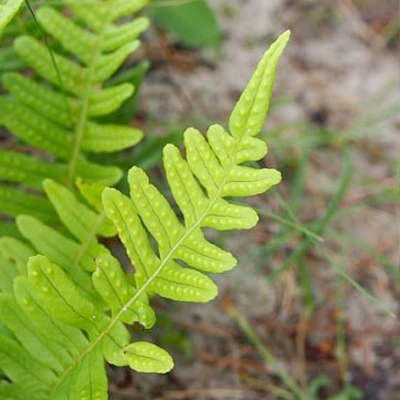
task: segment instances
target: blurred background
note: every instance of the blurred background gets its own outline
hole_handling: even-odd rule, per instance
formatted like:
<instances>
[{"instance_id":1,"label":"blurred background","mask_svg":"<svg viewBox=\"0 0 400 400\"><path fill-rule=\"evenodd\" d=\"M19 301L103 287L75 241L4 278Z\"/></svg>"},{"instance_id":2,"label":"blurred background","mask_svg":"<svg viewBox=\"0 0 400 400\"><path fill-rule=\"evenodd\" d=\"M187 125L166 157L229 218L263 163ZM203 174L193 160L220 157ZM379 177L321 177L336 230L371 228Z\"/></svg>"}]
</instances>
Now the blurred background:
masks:
<instances>
[{"instance_id":1,"label":"blurred background","mask_svg":"<svg viewBox=\"0 0 400 400\"><path fill-rule=\"evenodd\" d=\"M120 371L113 373L113 399L192 400L267 400L271 399L336 400L394 400L400 398L400 352L399 301L400 297L399 218L399 6L397 1L349 0L325 1L301 0L243 0L175 1L159 0L151 3L148 12L156 24L145 37L142 56L151 62L138 104L137 118L143 125L148 137L134 152L135 161L149 168L159 162L162 142L179 140L185 128L193 125L204 130L214 122L226 123L231 109L264 51L283 30L292 29L292 40L279 65L271 111L263 135L269 145L269 154L263 163L281 170L285 179L279 187L251 201L259 210L261 222L253 232L215 236L215 240L233 250L239 257L239 267L219 279L220 298L205 306L156 303L165 318L154 334L177 358L175 371L165 377L141 376ZM162 185L162 171L154 166L153 176Z\"/></svg>"}]
</instances>

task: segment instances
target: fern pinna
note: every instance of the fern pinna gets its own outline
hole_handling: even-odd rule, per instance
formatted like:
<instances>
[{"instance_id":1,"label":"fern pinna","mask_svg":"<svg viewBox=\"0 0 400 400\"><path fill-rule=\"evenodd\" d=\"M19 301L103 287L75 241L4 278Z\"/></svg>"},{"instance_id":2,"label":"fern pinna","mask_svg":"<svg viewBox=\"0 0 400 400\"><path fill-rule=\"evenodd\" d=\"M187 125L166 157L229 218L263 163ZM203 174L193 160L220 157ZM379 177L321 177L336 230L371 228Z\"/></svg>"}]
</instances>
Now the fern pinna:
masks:
<instances>
[{"instance_id":1,"label":"fern pinna","mask_svg":"<svg viewBox=\"0 0 400 400\"><path fill-rule=\"evenodd\" d=\"M45 181L45 190L65 226L70 233L69 237L53 230L33 217L21 215L16 219L20 232L31 244L12 238L3 238L0 243L3 261L0 302L0 368L7 379L0 384L0 400L100 400L107 399L107 381L104 361L117 366L127 366L139 372L168 372L173 366L172 358L166 351L151 343L143 341L132 342L127 326L136 322L149 329L155 324L155 315L150 303L151 297L156 295L179 301L206 302L216 297L217 287L206 273L220 273L235 267L236 261L233 255L210 242L204 235L202 228L227 229L249 229L257 223L258 216L252 208L234 204L226 198L261 194L280 181L280 173L272 169L250 167L242 164L259 160L267 154L266 144L255 137L261 130L268 108L277 64L289 38L289 32L284 32L265 54L232 112L229 122L229 133L220 125L212 125L205 136L190 127L184 136L186 160L175 146L167 145L164 150L163 159L166 176L180 216L156 188L142 169L133 166L128 175L130 198L113 188L101 189L101 185L81 182L79 187L86 204L67 188L51 180ZM106 247L100 244L94 234L111 235L117 231L134 269L134 274L127 273Z\"/></svg>"},{"instance_id":2,"label":"fern pinna","mask_svg":"<svg viewBox=\"0 0 400 400\"><path fill-rule=\"evenodd\" d=\"M17 13L22 4L24 0L2 0L0 3L0 44L1 42L1 35L3 31Z\"/></svg>"},{"instance_id":3,"label":"fern pinna","mask_svg":"<svg viewBox=\"0 0 400 400\"><path fill-rule=\"evenodd\" d=\"M148 20L143 16L121 24L120 19L129 16L143 8L148 0L93 0L89 1L63 0L60 4L67 6L72 17L67 15L64 8L57 9L49 6L40 7L35 13L40 28L54 39L46 45L31 36L20 36L15 41L14 46L19 56L36 74L32 77L14 72L3 74L2 84L9 94L0 98L0 123L21 141L36 149L29 154L16 144L17 150L0 150L0 179L8 184L0 185L0 203L2 212L11 217L27 211L34 215L52 220L54 216L44 198L39 195L43 179L50 177L69 186L73 185L77 176L87 181L114 185L123 174L118 167L101 165L88 160L89 153L114 152L132 146L142 138L142 131L133 127L101 122L101 118L115 111L134 91L133 85L126 82L110 86L108 81L131 53L140 46L137 37L148 27ZM23 183L30 191L23 191L9 183Z\"/></svg>"}]
</instances>

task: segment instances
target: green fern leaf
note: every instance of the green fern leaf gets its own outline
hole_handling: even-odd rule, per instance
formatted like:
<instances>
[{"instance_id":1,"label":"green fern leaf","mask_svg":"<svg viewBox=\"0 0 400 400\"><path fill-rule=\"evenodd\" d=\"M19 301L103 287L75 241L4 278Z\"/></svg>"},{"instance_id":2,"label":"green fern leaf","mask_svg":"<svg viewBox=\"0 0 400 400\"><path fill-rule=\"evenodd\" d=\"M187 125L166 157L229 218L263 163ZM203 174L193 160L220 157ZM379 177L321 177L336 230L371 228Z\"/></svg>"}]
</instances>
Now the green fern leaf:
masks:
<instances>
[{"instance_id":1,"label":"green fern leaf","mask_svg":"<svg viewBox=\"0 0 400 400\"><path fill-rule=\"evenodd\" d=\"M91 60L91 50L97 45L98 39L97 35L81 27L60 12L50 7L45 6L40 8L36 13L36 17L41 24L43 28L62 44L64 49L77 56L80 61L87 65ZM22 46L26 48L27 46Z\"/></svg>"},{"instance_id":2,"label":"green fern leaf","mask_svg":"<svg viewBox=\"0 0 400 400\"><path fill-rule=\"evenodd\" d=\"M104 125L97 124L92 122L85 125L84 138L82 142L82 149L94 152L112 152L122 150L135 144L140 141L143 135L141 130L125 126L113 125L108 124Z\"/></svg>"},{"instance_id":3,"label":"green fern leaf","mask_svg":"<svg viewBox=\"0 0 400 400\"><path fill-rule=\"evenodd\" d=\"M0 273L0 288L2 292L12 292L14 279L18 276L18 272L14 264L6 259L1 253L0 256L0 266L1 264Z\"/></svg>"},{"instance_id":4,"label":"green fern leaf","mask_svg":"<svg viewBox=\"0 0 400 400\"><path fill-rule=\"evenodd\" d=\"M104 166L87 161L82 155L78 155L76 163L76 174L84 180L86 180L90 182L94 182L105 185L109 185L116 182L120 180L122 176L122 172L119 168L110 166Z\"/></svg>"},{"instance_id":5,"label":"green fern leaf","mask_svg":"<svg viewBox=\"0 0 400 400\"><path fill-rule=\"evenodd\" d=\"M43 78L62 89L74 95L79 96L84 86L87 75L87 71L81 66L75 63L65 56L56 53L54 56L58 71L53 67L51 56L46 46L30 36L21 36L16 39L14 46L18 54L25 63L31 67ZM60 74L62 78L60 81Z\"/></svg>"},{"instance_id":6,"label":"green fern leaf","mask_svg":"<svg viewBox=\"0 0 400 400\"><path fill-rule=\"evenodd\" d=\"M52 318L45 312L34 296L32 288L26 276L21 276L14 280L14 293L16 300L21 308L24 312L26 317L25 321L27 325L31 325L38 330L45 339L49 348L53 353L57 354L57 358L62 364L66 368L70 365L74 357L77 357L82 350L88 345L88 341L81 331Z\"/></svg>"},{"instance_id":7,"label":"green fern leaf","mask_svg":"<svg viewBox=\"0 0 400 400\"><path fill-rule=\"evenodd\" d=\"M32 111L25 106L8 99L2 98L0 101L0 121L5 126L19 138L32 146L43 150L62 159L67 159L69 155L68 150L70 146L71 136L67 131Z\"/></svg>"},{"instance_id":8,"label":"green fern leaf","mask_svg":"<svg viewBox=\"0 0 400 400\"><path fill-rule=\"evenodd\" d=\"M110 225L105 219L104 214L98 214L90 209L81 202L77 200L76 196L66 188L56 182L49 180L45 180L44 185L44 189L53 206L56 210L59 217L64 224L75 237L83 243L87 242L89 238L94 241L95 234L107 237L111 237L116 235L115 228ZM90 246L94 247L94 254L100 253L101 249L96 249L97 242Z\"/></svg>"},{"instance_id":9,"label":"green fern leaf","mask_svg":"<svg viewBox=\"0 0 400 400\"><path fill-rule=\"evenodd\" d=\"M264 96L269 97L278 56L282 53L288 38L287 32L278 39L266 61L262 60L245 93L245 102L240 100L231 117L235 132L229 133L219 126L212 126L205 137L192 128L185 133L186 160L175 146L167 145L163 158L167 178L180 215L151 182L143 169L132 167L128 175L130 198L112 188L103 189L103 204L99 203L102 184L79 182L80 192L93 208L87 205L68 189L53 181L45 181L45 190L65 226L74 238L68 237L30 216L18 216L17 223L21 233L41 255L29 257L27 271L21 269L23 276L15 278L18 272L17 265L33 251L29 246L10 238L0 241L0 261L10 267L0 269L5 278L0 284L6 293L0 295L2 326L0 333L0 369L7 376L9 383L0 384L0 397L22 399L23 390L34 399L47 400L108 399L104 361L117 366L129 366L137 371L166 373L174 364L166 351L150 343L139 341L133 342L125 325L138 322L148 329L154 324L155 317L148 300L155 294L175 300L204 302L216 297L217 287L205 273L221 273L234 267L237 261L231 254L206 239L203 228L211 227L221 230L229 228L248 229L256 224L258 217L253 209L232 203L233 196L251 196L265 191L281 179L278 171L239 165L248 161L256 161L266 154L267 148L256 137L255 128L261 129L260 118L266 113L258 107L268 107L269 101L259 99L264 87ZM127 274L106 248L98 243L96 235L118 232L134 268L134 274ZM81 18L97 32L100 28L99 22L107 9L104 2L99 3L99 7L92 15ZM17 257L9 248L14 243L25 248L21 257ZM108 226L100 227L105 213L115 226L110 232ZM120 6L117 15L123 15L123 10L132 6L131 2L117 1ZM74 2L73 10L83 10L83 4ZM45 348L42 363L41 350L46 342ZM22 389L26 379L30 383Z\"/></svg>"},{"instance_id":10,"label":"green fern leaf","mask_svg":"<svg viewBox=\"0 0 400 400\"><path fill-rule=\"evenodd\" d=\"M50 169L48 162L39 159L28 155L16 152L0 150L0 176L9 182L22 183L27 186L36 189L40 189L44 179L49 178L56 180L60 180L66 175L67 169L64 165L57 163L52 163Z\"/></svg>"},{"instance_id":11,"label":"green fern leaf","mask_svg":"<svg viewBox=\"0 0 400 400\"><path fill-rule=\"evenodd\" d=\"M16 238L3 236L0 240L0 253L8 260L12 261L15 265L18 271L19 275L26 275L26 266L29 258L37 253L29 246Z\"/></svg>"},{"instance_id":12,"label":"green fern leaf","mask_svg":"<svg viewBox=\"0 0 400 400\"><path fill-rule=\"evenodd\" d=\"M30 286L36 300L43 306L50 317L77 328L85 330L90 337L98 337L99 332L108 332L102 339L102 353L107 360L121 365L132 365L140 371L145 372L156 372L160 370L166 370L168 365L172 366L166 352L153 345L144 342L129 344L129 336L123 325L118 322L120 315L116 316L114 322L110 323L110 319L93 303L79 293L74 284L62 270L57 265L52 263L44 256L36 256L30 258L28 265L28 275ZM151 351L149 364L142 359L147 350ZM155 358L159 354L161 359L151 361L152 353ZM92 353L88 353L81 357L81 362ZM82 363L74 373L79 374Z\"/></svg>"},{"instance_id":13,"label":"green fern leaf","mask_svg":"<svg viewBox=\"0 0 400 400\"><path fill-rule=\"evenodd\" d=\"M105 39L102 45L102 51L106 52L113 51L137 39L140 34L147 30L149 23L147 18L142 17L133 21L122 26L110 26L105 32Z\"/></svg>"},{"instance_id":14,"label":"green fern leaf","mask_svg":"<svg viewBox=\"0 0 400 400\"><path fill-rule=\"evenodd\" d=\"M12 19L17 13L21 6L24 0L4 0L0 5L0 36L5 27L9 24Z\"/></svg>"},{"instance_id":15,"label":"green fern leaf","mask_svg":"<svg viewBox=\"0 0 400 400\"><path fill-rule=\"evenodd\" d=\"M18 305L11 294L0 294L0 318L5 325L15 333L16 337L26 350L33 356L39 356L42 363L46 365L51 365L54 370L59 373L64 369L62 364L58 358L58 354L53 354L50 349L47 342L43 338L38 329L26 323L26 316L22 309Z\"/></svg>"},{"instance_id":16,"label":"green fern leaf","mask_svg":"<svg viewBox=\"0 0 400 400\"><path fill-rule=\"evenodd\" d=\"M92 209L82 201L78 200L74 193L56 182L47 179L44 184L45 191L59 218L74 238L67 236L42 222L37 218L27 215L19 215L17 219L17 226L22 237L30 243L29 245L11 237L4 237L0 239L0 253L6 262L12 261L21 274L26 275L26 265L29 258L38 252L50 258L64 269L84 294L97 304L104 305L99 294L95 291L89 273L95 270L96 266L95 259L101 254L108 254L107 248L98 242L97 235L109 237L117 235L113 225L107 220L102 205L99 212ZM15 274L10 272L14 270L0 270L0 274L5 274L3 289L10 292ZM98 190L103 187L98 184L81 183L86 189L94 187Z\"/></svg>"},{"instance_id":17,"label":"green fern leaf","mask_svg":"<svg viewBox=\"0 0 400 400\"><path fill-rule=\"evenodd\" d=\"M25 350L16 340L5 336L4 334L0 334L0 367L3 372L15 382L21 385L28 383L28 387L36 388L38 390L45 390L47 385L56 382L56 376L53 371L35 358L30 355Z\"/></svg>"},{"instance_id":18,"label":"green fern leaf","mask_svg":"<svg viewBox=\"0 0 400 400\"><path fill-rule=\"evenodd\" d=\"M145 372L167 373L173 368L173 361L170 355L164 350L153 344L146 342L135 342L127 346L125 350L129 361L129 367L139 372Z\"/></svg>"},{"instance_id":19,"label":"green fern leaf","mask_svg":"<svg viewBox=\"0 0 400 400\"><path fill-rule=\"evenodd\" d=\"M154 252L148 240L146 231L142 225L133 205L128 198L124 196L114 189L106 189L104 192L104 203L107 215L114 223L117 229L119 235L126 248L129 257L137 269L135 277L137 287L139 288L148 283L150 279L155 273L160 262L160 260ZM204 275L196 271L192 270L187 271L182 267L171 260L169 264L165 266L163 273L153 277L151 284L150 290L164 297L176 300L196 301L205 302L210 300L216 296L217 291L216 287L210 279ZM160 233L157 232L157 237L162 243L168 245L168 239L161 236L166 233L165 229L160 229ZM178 233L173 232L174 228L171 225L169 234L177 237ZM159 203L153 203L157 207L161 207ZM147 211L150 216L153 211ZM162 251L167 251L165 247Z\"/></svg>"},{"instance_id":20,"label":"green fern leaf","mask_svg":"<svg viewBox=\"0 0 400 400\"><path fill-rule=\"evenodd\" d=\"M163 159L168 181L175 200L180 208L185 219L186 227L192 226L200 217L207 207L208 201L196 179L191 172L188 164L181 156L179 151L175 146L167 145L164 150L164 155ZM250 208L231 204L221 199L213 205L208 215L205 219L205 226L216 228L229 229L246 229L250 228L256 224L258 220L257 214Z\"/></svg>"},{"instance_id":21,"label":"green fern leaf","mask_svg":"<svg viewBox=\"0 0 400 400\"><path fill-rule=\"evenodd\" d=\"M81 180L83 179L77 178L76 185L80 193L90 205L94 207L98 212L103 213L104 209L102 202L102 193L106 186L96 183L88 182Z\"/></svg>"},{"instance_id":22,"label":"green fern leaf","mask_svg":"<svg viewBox=\"0 0 400 400\"><path fill-rule=\"evenodd\" d=\"M33 290L39 302L57 318L69 325L83 329L91 329L94 320L99 317L99 313L93 304L82 295L79 292L73 283L60 268L51 263L45 256L35 256L29 259L28 268L28 276Z\"/></svg>"},{"instance_id":23,"label":"green fern leaf","mask_svg":"<svg viewBox=\"0 0 400 400\"><path fill-rule=\"evenodd\" d=\"M271 95L276 72L276 67L288 41L290 36L290 31L285 31L276 42L272 44L259 63L246 88L240 97L230 117L229 124L230 131L235 138L251 137L257 135L260 131L265 121L266 116L268 112Z\"/></svg>"},{"instance_id":24,"label":"green fern leaf","mask_svg":"<svg viewBox=\"0 0 400 400\"><path fill-rule=\"evenodd\" d=\"M20 236L17 228L16 227L14 222L9 220L8 221L2 220L0 222L0 237L7 235L16 238Z\"/></svg>"},{"instance_id":25,"label":"green fern leaf","mask_svg":"<svg viewBox=\"0 0 400 400\"><path fill-rule=\"evenodd\" d=\"M43 393L36 388L29 384L20 384L22 385L16 384L0 383L0 400L25 400L28 392L31 400L43 400Z\"/></svg>"},{"instance_id":26,"label":"green fern leaf","mask_svg":"<svg viewBox=\"0 0 400 400\"><path fill-rule=\"evenodd\" d=\"M122 83L122 84L115 86L105 88L101 91L93 93L90 97L88 111L88 115L91 117L102 116L110 114L118 109L125 100L132 96L134 89L132 85L127 83Z\"/></svg>"},{"instance_id":27,"label":"green fern leaf","mask_svg":"<svg viewBox=\"0 0 400 400\"><path fill-rule=\"evenodd\" d=\"M0 185L0 208L3 214L8 216L15 217L22 212L32 215L45 221L51 223L57 220L57 217L47 199L42 196L25 192L9 186Z\"/></svg>"},{"instance_id":28,"label":"green fern leaf","mask_svg":"<svg viewBox=\"0 0 400 400\"><path fill-rule=\"evenodd\" d=\"M108 388L105 367L102 354L99 348L96 348L84 358L75 372L74 382L74 393L72 394L72 398L78 400L84 400L88 399L93 400L107 400L108 396ZM55 399L65 399L65 394L60 395L58 394ZM67 391L71 391L69 387ZM71 393L67 393L68 397Z\"/></svg>"},{"instance_id":29,"label":"green fern leaf","mask_svg":"<svg viewBox=\"0 0 400 400\"><path fill-rule=\"evenodd\" d=\"M91 4L90 13L88 13L88 9L86 4L81 2L77 2L74 0L63 0L73 12L78 19L81 20L97 33L101 32L104 26L104 21L111 17L115 17L110 13L113 13L108 4L100 0L91 0ZM114 2L113 9L115 9L115 0Z\"/></svg>"},{"instance_id":30,"label":"green fern leaf","mask_svg":"<svg viewBox=\"0 0 400 400\"><path fill-rule=\"evenodd\" d=\"M95 265L89 254L82 252L79 243L63 235L56 230L44 224L36 218L26 215L20 215L17 219L17 225L23 236L31 242L39 253L44 254L54 260L62 266L68 268L75 265L76 271L70 271L68 272L73 276L74 272L78 273L81 269L88 271L94 271Z\"/></svg>"},{"instance_id":31,"label":"green fern leaf","mask_svg":"<svg viewBox=\"0 0 400 400\"><path fill-rule=\"evenodd\" d=\"M74 98L66 96L65 94L54 91L21 74L11 72L2 75L2 83L4 88L23 104L53 122L58 123L64 127L69 128L73 126L73 116L78 110L78 103Z\"/></svg>"},{"instance_id":32,"label":"green fern leaf","mask_svg":"<svg viewBox=\"0 0 400 400\"><path fill-rule=\"evenodd\" d=\"M113 15L113 18L121 18L136 12L144 8L149 2L149 0L117 0L114 2L114 6L112 11ZM70 0L68 1L72 1L74 0Z\"/></svg>"},{"instance_id":33,"label":"green fern leaf","mask_svg":"<svg viewBox=\"0 0 400 400\"><path fill-rule=\"evenodd\" d=\"M116 316L128 301L135 295L136 291L135 287L129 283L125 273L116 259L109 254L103 254L96 259L97 268L92 277L93 282L96 289L111 308L112 316ZM134 309L128 306L125 312L121 315L120 320L125 323L132 324L137 321L143 325L147 329L151 328L155 323L155 314L153 310L148 304L147 299L144 301L138 301Z\"/></svg>"},{"instance_id":34,"label":"green fern leaf","mask_svg":"<svg viewBox=\"0 0 400 400\"><path fill-rule=\"evenodd\" d=\"M10 295L2 295L1 301L3 306L2 311L7 328L11 329L22 343L28 354L50 367L56 376L62 375L72 361L88 343L84 335L78 330L53 319L49 316L37 302L38 295L33 289L27 278L19 277L14 284L14 293L19 304L19 308ZM67 379L68 391L63 394L64 384L53 398L64 398L84 398L84 394L93 396L88 398L107 398L106 379L103 360L97 348L82 362L73 374L75 380ZM39 399L48 398L54 380L52 376L44 376L45 385L35 385L43 391ZM25 389L25 395L30 394L29 384ZM88 371L93 375L92 379L88 379ZM46 348L41 348L43 343ZM11 385L17 387L17 383ZM13 379L17 382L16 376Z\"/></svg>"}]
</instances>

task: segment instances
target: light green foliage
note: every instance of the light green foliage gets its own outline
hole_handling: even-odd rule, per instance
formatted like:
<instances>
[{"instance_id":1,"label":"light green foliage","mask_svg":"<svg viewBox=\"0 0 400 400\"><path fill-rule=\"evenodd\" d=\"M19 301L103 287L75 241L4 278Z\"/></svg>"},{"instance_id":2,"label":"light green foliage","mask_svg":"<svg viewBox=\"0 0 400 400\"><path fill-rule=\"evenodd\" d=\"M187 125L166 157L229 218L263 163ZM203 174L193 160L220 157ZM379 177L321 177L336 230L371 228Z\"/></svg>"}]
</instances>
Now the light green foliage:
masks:
<instances>
[{"instance_id":1,"label":"light green foliage","mask_svg":"<svg viewBox=\"0 0 400 400\"><path fill-rule=\"evenodd\" d=\"M9 94L0 96L0 125L4 126L21 141L39 150L34 156L15 151L0 151L0 176L7 182L15 184L22 183L30 188L40 190L43 179L48 177L72 187L78 176L87 181L108 185L116 183L123 174L117 167L100 165L88 160L88 154L120 151L137 143L143 135L139 129L129 126L102 122L97 118L106 116L116 111L124 101L132 96L134 85L124 82L112 85L108 82L123 63L139 46L138 36L148 27L147 18L126 19L121 23L120 18L129 17L134 10L139 11L147 1L137 0L126 2L111 0L95 0L88 2L78 2L74 0L64 0L70 12L66 13L54 7L43 6L34 11L40 27L52 38L51 47L31 36L19 36L14 43L14 48L21 60L36 73L33 77L14 72L3 74L2 84ZM49 205L35 206L40 202L47 202L39 193L17 195L20 200L10 204L8 190L2 182L0 186L0 200L2 213L12 217L25 212L41 217ZM26 204L32 204L31 208L26 210ZM47 222L55 215L50 213Z\"/></svg>"},{"instance_id":2,"label":"light green foliage","mask_svg":"<svg viewBox=\"0 0 400 400\"><path fill-rule=\"evenodd\" d=\"M102 209L99 214L92 210L77 199L75 195L66 188L56 182L49 180L45 180L44 185L45 192L56 210L61 220L74 236L83 243L93 237L97 234L101 236L108 237L115 236L116 232L114 227L104 217L101 213ZM91 242L90 246L95 246Z\"/></svg>"},{"instance_id":3,"label":"light green foliage","mask_svg":"<svg viewBox=\"0 0 400 400\"><path fill-rule=\"evenodd\" d=\"M108 237L116 235L116 230L106 218L103 210L96 211L82 200L78 200L78 196L65 187L53 181L47 180L43 183L45 191L59 218L72 236L64 234L36 218L29 215L18 215L17 224L20 234L31 243L32 248L18 253L12 250L12 246L27 246L15 239L4 237L0 239L0 248L5 257L18 262L20 266L26 264L30 255L39 253L46 256L63 269L85 294L98 304L102 304L101 297L93 289L90 275L96 268L95 258L100 254L108 254L107 248L99 242L97 236L104 236ZM91 188L94 184L85 184L81 182L82 187ZM96 189L100 185L95 184Z\"/></svg>"},{"instance_id":4,"label":"light green foliage","mask_svg":"<svg viewBox=\"0 0 400 400\"><path fill-rule=\"evenodd\" d=\"M261 63L250 83L232 114L233 133L218 125L211 126L205 137L192 127L186 131L184 141L186 157L173 145L166 145L163 158L166 177L177 207L171 204L150 181L148 175L139 167L131 168L128 175L130 197L112 188L104 188L103 183L78 180L79 194L53 180L44 180L44 190L64 227L58 230L30 215L18 215L17 225L24 241L9 237L0 239L0 284L3 292L0 296L0 369L8 379L0 384L0 399L67 400L104 400L108 398L105 362L118 366L127 366L139 372L167 373L173 366L172 358L166 351L151 343L132 340L126 325L137 323L150 329L155 323L155 314L149 301L156 295L179 301L206 302L217 296L217 286L206 273L222 273L237 265L234 256L212 243L205 236L202 228L227 229L249 229L257 223L259 217L252 208L235 204L232 198L236 196L250 196L264 192L280 181L280 173L273 169L252 167L240 164L261 159L267 153L265 144L254 137L263 124L268 102L260 94L270 97L275 68L289 37L289 33L284 33ZM97 33L103 29L98 19L107 11L118 17L142 4L129 1L115 1L113 10L98 6L91 14L85 13L85 4L70 0L69 4L74 13ZM110 237L117 233L124 244L134 272L127 272L105 246L99 242L98 236ZM62 87L75 97L76 74L71 70L71 80ZM44 120L41 115L39 124L54 124L49 114Z\"/></svg>"},{"instance_id":5,"label":"light green foliage","mask_svg":"<svg viewBox=\"0 0 400 400\"><path fill-rule=\"evenodd\" d=\"M136 293L136 288L129 281L118 261L109 254L103 254L97 258L96 263L97 267L95 273L91 276L96 289L110 306L111 310L112 316L116 316ZM143 325L147 329L151 328L155 322L155 314L152 308L144 301L137 300L135 304L135 308L131 307L127 307L120 317L121 321L131 324L136 321Z\"/></svg>"},{"instance_id":6,"label":"light green foliage","mask_svg":"<svg viewBox=\"0 0 400 400\"><path fill-rule=\"evenodd\" d=\"M281 38L281 40L274 43L264 55L257 67L257 68L248 84L247 88L240 97L231 115L229 122L230 129L233 136L239 138L246 138L249 142L248 147L253 148L251 144L251 138L259 133L261 129L269 109L269 105L276 71L276 65L283 51L282 42L288 40L289 35L287 31Z\"/></svg>"},{"instance_id":7,"label":"light green foliage","mask_svg":"<svg viewBox=\"0 0 400 400\"><path fill-rule=\"evenodd\" d=\"M5 257L0 254L0 261L1 265L0 272L0 287L1 291L6 292L11 292L14 279L18 276L18 272L16 266L9 262Z\"/></svg>"},{"instance_id":8,"label":"light green foliage","mask_svg":"<svg viewBox=\"0 0 400 400\"><path fill-rule=\"evenodd\" d=\"M30 214L47 222L53 222L57 219L54 211L48 201L43 197L39 197L16 188L6 186L0 190L0 209L6 214L14 217L22 213Z\"/></svg>"},{"instance_id":9,"label":"light green foliage","mask_svg":"<svg viewBox=\"0 0 400 400\"><path fill-rule=\"evenodd\" d=\"M0 41L1 39L1 34L5 27L7 26L18 11L22 4L24 0L1 0L0 3Z\"/></svg>"},{"instance_id":10,"label":"light green foliage","mask_svg":"<svg viewBox=\"0 0 400 400\"><path fill-rule=\"evenodd\" d=\"M10 260L14 263L20 275L26 275L26 265L28 258L36 254L34 250L26 244L21 241L16 239L12 237L2 237L0 240L0 252L4 257L5 259Z\"/></svg>"},{"instance_id":11,"label":"light green foliage","mask_svg":"<svg viewBox=\"0 0 400 400\"><path fill-rule=\"evenodd\" d=\"M51 168L49 168L49 163L44 160L37 159L31 156L13 151L0 150L0 172L2 179L13 182L18 182L34 189L40 189L44 179L49 178L57 180L60 180L62 176L66 174L67 170L66 166L56 162L52 163Z\"/></svg>"}]
</instances>

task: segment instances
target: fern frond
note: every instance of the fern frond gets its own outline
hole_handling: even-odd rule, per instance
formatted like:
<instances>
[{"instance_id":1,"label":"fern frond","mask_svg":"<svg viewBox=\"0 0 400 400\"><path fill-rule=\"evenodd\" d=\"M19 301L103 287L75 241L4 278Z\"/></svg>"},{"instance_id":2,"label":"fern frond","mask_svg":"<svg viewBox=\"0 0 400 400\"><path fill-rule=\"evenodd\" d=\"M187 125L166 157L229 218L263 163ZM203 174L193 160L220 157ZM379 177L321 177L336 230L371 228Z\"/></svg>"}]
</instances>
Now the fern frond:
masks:
<instances>
[{"instance_id":1,"label":"fern frond","mask_svg":"<svg viewBox=\"0 0 400 400\"><path fill-rule=\"evenodd\" d=\"M126 197L114 189L105 189L103 196L106 213L114 223L135 269L135 282L137 287L174 300L199 301L210 301L216 294L216 287L202 272L222 272L233 267L235 263L233 256L209 242L201 231L204 226L216 229L247 228L253 227L259 218L252 208L235 205L224 199L228 196L249 196L262 193L280 181L280 173L272 169L257 169L239 165L246 161L257 160L265 154L267 147L261 146L261 151L255 148L255 135L260 131L268 108L276 66L289 37L287 33L282 35L264 56L233 112L230 120L234 131L232 135L219 126L211 126L205 139L196 129L188 128L184 137L187 161L180 155L179 149L172 145L167 145L164 150L164 165L173 196L183 215L183 224L162 194L152 185L144 171L137 167L130 169L128 176L131 198ZM148 235L152 236L157 244L157 252L152 248ZM260 92L269 99L261 97ZM186 266L179 265L177 260Z\"/></svg>"},{"instance_id":2,"label":"fern frond","mask_svg":"<svg viewBox=\"0 0 400 400\"><path fill-rule=\"evenodd\" d=\"M74 14L75 19L50 6L40 7L35 13L42 29L52 37L56 50L52 49L31 36L19 36L14 43L14 47L19 56L37 75L32 77L13 72L4 74L1 83L10 95L0 97L0 123L21 141L41 151L41 155L30 156L16 152L1 151L0 156L0 178L9 182L23 183L40 189L41 179L48 177L71 187L78 176L87 181L108 185L116 183L122 176L120 169L112 166L103 166L88 160L90 153L114 152L133 146L142 138L141 130L133 127L96 121L96 117L103 117L116 111L124 101L132 96L135 87L129 83L111 85L107 82L121 66L128 56L139 47L138 37L148 26L147 18L141 17L120 23L121 16L128 16L128 10L138 11L145 5L145 1L134 1L124 4L113 0L82 2L63 0ZM15 214L26 212L14 204ZM76 18L84 20L83 25Z\"/></svg>"},{"instance_id":3,"label":"fern frond","mask_svg":"<svg viewBox=\"0 0 400 400\"><path fill-rule=\"evenodd\" d=\"M0 303L4 305L3 318L4 328L0 334L0 368L11 381L0 386L0 399L15 391L17 399L21 399L24 368L30 368L29 377L33 398L44 400L107 400L107 389L104 361L117 366L128 366L137 371L165 373L173 367L173 360L167 352L153 344L141 341L133 342L125 325L138 322L148 329L155 323L155 315L148 301L154 294L175 300L204 302L216 297L217 287L205 273L220 273L235 267L236 261L232 255L209 241L201 229L208 227L248 229L256 224L258 217L253 209L232 203L232 196L248 196L263 192L280 181L280 175L276 170L251 168L241 163L258 160L266 154L266 146L255 137L262 125L268 101L260 97L261 87L265 96L270 97L275 68L289 38L289 33L284 33L264 56L243 95L231 115L231 133L215 125L208 130L206 138L192 128L185 133L186 160L175 146L167 145L164 150L164 165L173 196L182 215L177 215L167 200L156 188L142 169L134 166L129 172L130 198L110 187L103 190L103 206L99 202L101 185L78 183L81 193L97 211L85 205L71 192L57 183L46 180L45 189L72 238L60 234L33 217L19 216L17 222L21 233L41 255L29 257L26 275L14 278L18 267L9 261L18 259L9 249L11 238L0 240L0 250L5 262L11 264L4 294L0 295ZM117 259L94 237L99 233L114 233L116 229L134 267L134 274L125 273ZM42 362L40 349L43 343L49 343L45 352L46 363ZM102 225L105 212L115 227ZM94 30L100 10L89 19ZM25 314L26 326L16 333ZM90 223L83 222L77 217L84 214ZM17 361L22 359L27 361L22 367ZM28 246L24 254L31 254ZM39 323L45 328L37 329Z\"/></svg>"}]
</instances>

